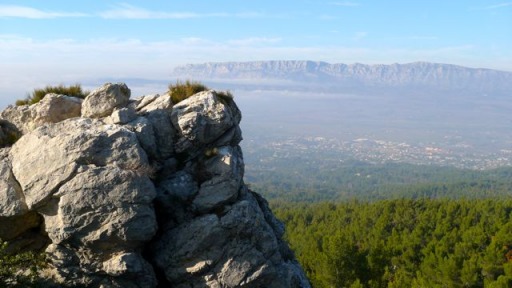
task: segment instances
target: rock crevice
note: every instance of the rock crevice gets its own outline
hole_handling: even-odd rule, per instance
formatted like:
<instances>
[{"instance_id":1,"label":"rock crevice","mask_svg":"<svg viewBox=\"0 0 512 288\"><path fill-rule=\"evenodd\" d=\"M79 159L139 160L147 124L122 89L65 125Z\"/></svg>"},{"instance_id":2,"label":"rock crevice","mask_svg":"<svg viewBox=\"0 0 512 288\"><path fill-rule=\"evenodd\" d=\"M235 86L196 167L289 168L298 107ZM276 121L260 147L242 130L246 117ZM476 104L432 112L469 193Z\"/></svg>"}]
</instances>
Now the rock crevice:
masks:
<instances>
[{"instance_id":1,"label":"rock crevice","mask_svg":"<svg viewBox=\"0 0 512 288\"><path fill-rule=\"evenodd\" d=\"M130 89L124 84L107 83L89 94L83 101L62 95L48 95L39 103L30 106L10 107L0 113L0 129L16 127L23 135L13 146L0 149L0 238L16 243L39 228L39 243L31 248L44 248L50 257L50 265L44 275L60 286L122 287L311 287L291 251L283 240L284 226L274 216L261 196L249 190L243 181L244 165L242 151L238 143L242 140L240 127L241 114L233 99L223 99L214 90L201 92L178 103L172 103L169 94L144 96L130 100Z\"/></svg>"}]
</instances>

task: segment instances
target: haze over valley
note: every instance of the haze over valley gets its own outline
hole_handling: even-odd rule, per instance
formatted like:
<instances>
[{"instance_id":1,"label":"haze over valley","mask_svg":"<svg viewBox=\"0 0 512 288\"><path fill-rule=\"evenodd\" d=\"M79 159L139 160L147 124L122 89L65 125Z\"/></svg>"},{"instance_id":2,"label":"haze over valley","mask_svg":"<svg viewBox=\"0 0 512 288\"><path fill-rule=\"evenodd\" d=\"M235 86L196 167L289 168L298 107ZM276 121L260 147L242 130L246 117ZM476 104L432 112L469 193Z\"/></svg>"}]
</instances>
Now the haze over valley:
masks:
<instances>
[{"instance_id":1,"label":"haze over valley","mask_svg":"<svg viewBox=\"0 0 512 288\"><path fill-rule=\"evenodd\" d=\"M320 151L335 151L339 158L352 158L373 163L400 162L419 164L431 164L476 169L485 169L507 166L512 164L512 86L512 72L469 68L454 65L422 62L387 65L341 64L307 61L265 61L261 62L237 62L188 65L176 68L172 75L178 79L196 79L222 90L229 89L233 92L239 105L244 113L242 124L244 130L246 161L250 163L259 159L258 151L272 147L276 156L310 153L321 155Z\"/></svg>"}]
</instances>

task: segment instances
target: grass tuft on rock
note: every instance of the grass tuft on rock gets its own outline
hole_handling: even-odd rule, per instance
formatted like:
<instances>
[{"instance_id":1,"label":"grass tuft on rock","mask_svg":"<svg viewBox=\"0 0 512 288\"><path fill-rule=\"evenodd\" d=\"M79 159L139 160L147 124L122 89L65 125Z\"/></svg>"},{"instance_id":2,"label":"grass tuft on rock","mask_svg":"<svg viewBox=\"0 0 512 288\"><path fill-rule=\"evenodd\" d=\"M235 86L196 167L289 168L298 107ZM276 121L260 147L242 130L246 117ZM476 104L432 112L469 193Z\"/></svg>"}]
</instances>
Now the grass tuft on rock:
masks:
<instances>
[{"instance_id":1,"label":"grass tuft on rock","mask_svg":"<svg viewBox=\"0 0 512 288\"><path fill-rule=\"evenodd\" d=\"M42 100L47 94L52 93L74 97L84 99L89 93L89 91L84 91L79 83L77 84L69 86L65 86L61 84L57 86L51 86L49 85L44 88L40 89L36 89L24 99L19 100L15 101L17 106L26 105L30 105L35 104Z\"/></svg>"},{"instance_id":2,"label":"grass tuft on rock","mask_svg":"<svg viewBox=\"0 0 512 288\"><path fill-rule=\"evenodd\" d=\"M204 91L210 90L209 88L200 82L187 80L183 82L179 80L175 83L169 85L169 94L174 105L188 98L197 93ZM215 93L220 99L224 104L230 103L233 99L233 94L229 91L216 91Z\"/></svg>"},{"instance_id":3,"label":"grass tuft on rock","mask_svg":"<svg viewBox=\"0 0 512 288\"><path fill-rule=\"evenodd\" d=\"M31 251L21 252L10 251L8 243L0 239L0 287L48 287L42 284L44 282L39 276L39 271L45 267L46 267L46 257L44 253L45 252L37 253Z\"/></svg>"},{"instance_id":4,"label":"grass tuft on rock","mask_svg":"<svg viewBox=\"0 0 512 288\"><path fill-rule=\"evenodd\" d=\"M172 103L176 104L184 100L197 93L208 90L208 87L199 82L187 80L184 83L178 80L175 84L169 84L169 93L171 97Z\"/></svg>"}]
</instances>

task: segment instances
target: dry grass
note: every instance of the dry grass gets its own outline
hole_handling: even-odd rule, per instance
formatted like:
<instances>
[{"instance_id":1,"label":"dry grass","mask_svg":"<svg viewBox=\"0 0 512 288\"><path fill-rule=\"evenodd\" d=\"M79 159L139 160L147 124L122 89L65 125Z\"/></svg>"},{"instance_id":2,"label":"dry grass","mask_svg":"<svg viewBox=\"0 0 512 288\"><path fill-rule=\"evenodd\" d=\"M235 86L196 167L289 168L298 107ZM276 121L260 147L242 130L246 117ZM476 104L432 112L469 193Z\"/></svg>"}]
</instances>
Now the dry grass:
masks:
<instances>
[{"instance_id":1,"label":"dry grass","mask_svg":"<svg viewBox=\"0 0 512 288\"><path fill-rule=\"evenodd\" d=\"M83 91L80 84L71 85L67 87L61 84L57 86L47 86L42 89L34 89L34 91L23 100L17 100L16 103L17 106L26 105L31 105L37 103L43 99L47 94L52 93L74 97L81 98L85 98L89 93L89 91Z\"/></svg>"}]
</instances>

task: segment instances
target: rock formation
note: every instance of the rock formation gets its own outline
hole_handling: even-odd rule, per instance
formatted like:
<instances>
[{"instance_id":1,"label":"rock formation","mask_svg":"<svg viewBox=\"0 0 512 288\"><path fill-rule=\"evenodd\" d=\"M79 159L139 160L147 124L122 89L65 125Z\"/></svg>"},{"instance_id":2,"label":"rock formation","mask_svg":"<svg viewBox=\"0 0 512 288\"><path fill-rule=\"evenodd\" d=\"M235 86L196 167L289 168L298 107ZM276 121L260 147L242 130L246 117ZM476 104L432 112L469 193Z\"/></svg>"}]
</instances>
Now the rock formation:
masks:
<instances>
[{"instance_id":1,"label":"rock formation","mask_svg":"<svg viewBox=\"0 0 512 288\"><path fill-rule=\"evenodd\" d=\"M62 95L48 95L39 103L29 106L9 107L0 114L0 138L9 135L21 136L14 144L0 149L0 238L33 249L45 249L50 258L50 266L45 274L56 286L126 287L311 287L287 245L282 239L284 227L273 215L264 199L247 188L243 181L244 166L240 142L242 138L239 126L241 113L232 99L221 97L213 90L199 93L179 103L173 104L169 95L150 95L131 100L127 85L109 83L93 91L83 101Z\"/></svg>"}]
</instances>

